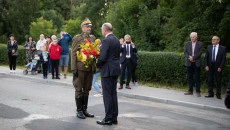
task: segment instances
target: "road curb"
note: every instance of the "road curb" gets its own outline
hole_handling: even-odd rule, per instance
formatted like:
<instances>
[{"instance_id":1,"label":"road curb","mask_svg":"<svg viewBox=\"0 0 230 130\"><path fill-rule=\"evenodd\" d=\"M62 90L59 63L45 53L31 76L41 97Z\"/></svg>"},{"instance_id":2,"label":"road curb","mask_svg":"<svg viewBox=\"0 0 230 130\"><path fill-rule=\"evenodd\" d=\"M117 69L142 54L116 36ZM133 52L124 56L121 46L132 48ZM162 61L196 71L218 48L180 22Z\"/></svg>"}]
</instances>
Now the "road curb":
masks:
<instances>
[{"instance_id":1,"label":"road curb","mask_svg":"<svg viewBox=\"0 0 230 130\"><path fill-rule=\"evenodd\" d=\"M224 113L226 113L230 114L230 111L227 109L219 107L212 106L187 102L175 100L166 99L162 98L146 96L142 95L128 93L122 92L117 92L118 96L121 96L129 98L143 100L147 101L163 103L167 104L176 105L187 107L198 108L198 109L207 110L216 111ZM73 87L72 83L64 83L60 81L62 80L46 80L32 77L28 76L18 75L14 74L0 73L0 75L21 79L26 78L28 80L30 80L43 83L49 83L59 85L68 86Z\"/></svg>"}]
</instances>

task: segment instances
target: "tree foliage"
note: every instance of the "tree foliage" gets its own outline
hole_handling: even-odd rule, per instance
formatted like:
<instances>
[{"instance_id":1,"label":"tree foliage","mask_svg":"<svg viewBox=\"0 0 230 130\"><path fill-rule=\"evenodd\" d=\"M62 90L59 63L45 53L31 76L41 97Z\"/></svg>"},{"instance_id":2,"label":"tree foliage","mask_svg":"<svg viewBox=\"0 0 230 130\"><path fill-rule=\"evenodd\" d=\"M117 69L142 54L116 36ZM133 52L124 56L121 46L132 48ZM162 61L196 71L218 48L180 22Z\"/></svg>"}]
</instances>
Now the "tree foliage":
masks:
<instances>
[{"instance_id":1,"label":"tree foliage","mask_svg":"<svg viewBox=\"0 0 230 130\"><path fill-rule=\"evenodd\" d=\"M41 17L37 19L36 22L32 22L30 26L30 33L33 37L34 40L37 41L40 39L40 34L44 34L45 36L50 35L57 34L57 29L54 29L53 26L52 20L50 21L45 20L43 17Z\"/></svg>"},{"instance_id":2,"label":"tree foliage","mask_svg":"<svg viewBox=\"0 0 230 130\"><path fill-rule=\"evenodd\" d=\"M101 25L105 22L111 22L113 26L113 33L119 38L124 37L125 34L130 34L134 42L139 50L154 51L172 51L179 52L183 51L184 43L190 40L188 35L192 32L197 32L199 38L198 40L204 43L205 47L211 43L211 38L214 34L220 36L221 40L221 44L229 48L230 34L230 0L22 0L0 0L0 42L6 42L10 33L14 33L19 44L25 42L25 35L30 34L30 23L35 21L41 17L48 21L52 21L53 27L52 29L56 29L58 32L64 29L72 35L81 33L80 22L86 18L89 18L92 22L92 34L98 38L102 38L101 31Z\"/></svg>"},{"instance_id":3,"label":"tree foliage","mask_svg":"<svg viewBox=\"0 0 230 130\"><path fill-rule=\"evenodd\" d=\"M67 24L63 25L62 30L69 33L71 36L74 36L81 33L81 26L80 25L81 21L81 17L79 17L74 20L71 19L65 22Z\"/></svg>"}]
</instances>

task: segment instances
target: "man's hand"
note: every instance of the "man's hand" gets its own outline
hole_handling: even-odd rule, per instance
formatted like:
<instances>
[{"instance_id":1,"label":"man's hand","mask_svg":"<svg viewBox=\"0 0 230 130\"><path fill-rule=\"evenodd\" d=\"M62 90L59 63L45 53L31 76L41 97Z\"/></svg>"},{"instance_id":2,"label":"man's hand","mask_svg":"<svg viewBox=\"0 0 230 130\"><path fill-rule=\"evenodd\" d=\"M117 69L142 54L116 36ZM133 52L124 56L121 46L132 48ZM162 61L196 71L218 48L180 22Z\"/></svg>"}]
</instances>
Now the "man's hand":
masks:
<instances>
[{"instance_id":1,"label":"man's hand","mask_svg":"<svg viewBox=\"0 0 230 130\"><path fill-rule=\"evenodd\" d=\"M134 47L134 43L132 42L131 41L131 46Z\"/></svg>"},{"instance_id":2,"label":"man's hand","mask_svg":"<svg viewBox=\"0 0 230 130\"><path fill-rule=\"evenodd\" d=\"M15 53L15 50L12 50L12 53Z\"/></svg>"},{"instance_id":3,"label":"man's hand","mask_svg":"<svg viewBox=\"0 0 230 130\"><path fill-rule=\"evenodd\" d=\"M35 50L37 48L32 48L32 50Z\"/></svg>"},{"instance_id":4,"label":"man's hand","mask_svg":"<svg viewBox=\"0 0 230 130\"><path fill-rule=\"evenodd\" d=\"M193 57L191 56L189 56L189 59L192 63L193 61Z\"/></svg>"},{"instance_id":5,"label":"man's hand","mask_svg":"<svg viewBox=\"0 0 230 130\"><path fill-rule=\"evenodd\" d=\"M206 71L209 71L209 67L207 65L205 68Z\"/></svg>"},{"instance_id":6,"label":"man's hand","mask_svg":"<svg viewBox=\"0 0 230 130\"><path fill-rule=\"evenodd\" d=\"M47 59L43 60L47 62L49 60Z\"/></svg>"},{"instance_id":7,"label":"man's hand","mask_svg":"<svg viewBox=\"0 0 230 130\"><path fill-rule=\"evenodd\" d=\"M73 70L72 72L76 78L77 76L78 78L78 71L77 70Z\"/></svg>"},{"instance_id":8,"label":"man's hand","mask_svg":"<svg viewBox=\"0 0 230 130\"><path fill-rule=\"evenodd\" d=\"M219 69L216 71L221 72L221 68L217 68Z\"/></svg>"},{"instance_id":9,"label":"man's hand","mask_svg":"<svg viewBox=\"0 0 230 130\"><path fill-rule=\"evenodd\" d=\"M29 48L31 47L26 47L27 50L31 49Z\"/></svg>"}]
</instances>

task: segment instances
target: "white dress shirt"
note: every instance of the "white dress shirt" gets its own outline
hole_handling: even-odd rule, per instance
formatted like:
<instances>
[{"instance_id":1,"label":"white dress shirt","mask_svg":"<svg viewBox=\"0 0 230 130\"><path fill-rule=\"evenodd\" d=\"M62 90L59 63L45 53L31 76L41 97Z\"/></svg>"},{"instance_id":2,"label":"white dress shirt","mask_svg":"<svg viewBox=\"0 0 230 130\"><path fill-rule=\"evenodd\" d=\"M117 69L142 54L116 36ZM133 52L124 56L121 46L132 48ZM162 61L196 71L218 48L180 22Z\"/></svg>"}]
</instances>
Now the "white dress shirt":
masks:
<instances>
[{"instance_id":1,"label":"white dress shirt","mask_svg":"<svg viewBox=\"0 0 230 130\"><path fill-rule=\"evenodd\" d=\"M217 53L218 55L219 44L215 45L213 45L213 48L212 53L214 50L214 46L216 46L215 49L215 60L216 62ZM213 52L212 55L213 56ZM211 58L213 59L213 57Z\"/></svg>"},{"instance_id":2,"label":"white dress shirt","mask_svg":"<svg viewBox=\"0 0 230 130\"><path fill-rule=\"evenodd\" d=\"M105 38L109 35L113 33L111 32L112 33L108 33L105 37Z\"/></svg>"},{"instance_id":3,"label":"white dress shirt","mask_svg":"<svg viewBox=\"0 0 230 130\"><path fill-rule=\"evenodd\" d=\"M126 51L126 58L131 58L131 55L130 48L132 48L130 47L135 48L134 44L133 47L130 45L132 44L126 44L126 48L125 49L127 50L127 46L129 46L129 50L128 51L129 51L129 55L128 56ZM124 45L122 45L122 48L124 48Z\"/></svg>"}]
</instances>

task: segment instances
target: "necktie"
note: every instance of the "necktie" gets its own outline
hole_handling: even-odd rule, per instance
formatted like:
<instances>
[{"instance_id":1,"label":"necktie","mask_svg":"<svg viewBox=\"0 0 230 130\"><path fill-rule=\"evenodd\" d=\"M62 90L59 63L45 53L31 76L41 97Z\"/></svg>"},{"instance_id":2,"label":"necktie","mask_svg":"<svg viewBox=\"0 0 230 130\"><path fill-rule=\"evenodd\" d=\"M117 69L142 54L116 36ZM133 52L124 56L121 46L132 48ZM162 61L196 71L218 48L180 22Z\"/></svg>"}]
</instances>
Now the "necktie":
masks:
<instances>
[{"instance_id":1,"label":"necktie","mask_svg":"<svg viewBox=\"0 0 230 130\"><path fill-rule=\"evenodd\" d=\"M212 56L213 54L213 58L212 61L215 62L215 50L216 46L214 46L213 52Z\"/></svg>"},{"instance_id":2,"label":"necktie","mask_svg":"<svg viewBox=\"0 0 230 130\"><path fill-rule=\"evenodd\" d=\"M128 57L130 52L129 51L129 45L127 45L127 55Z\"/></svg>"}]
</instances>

